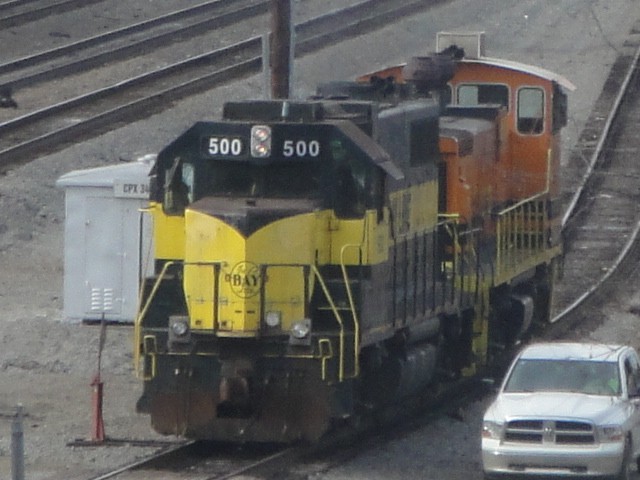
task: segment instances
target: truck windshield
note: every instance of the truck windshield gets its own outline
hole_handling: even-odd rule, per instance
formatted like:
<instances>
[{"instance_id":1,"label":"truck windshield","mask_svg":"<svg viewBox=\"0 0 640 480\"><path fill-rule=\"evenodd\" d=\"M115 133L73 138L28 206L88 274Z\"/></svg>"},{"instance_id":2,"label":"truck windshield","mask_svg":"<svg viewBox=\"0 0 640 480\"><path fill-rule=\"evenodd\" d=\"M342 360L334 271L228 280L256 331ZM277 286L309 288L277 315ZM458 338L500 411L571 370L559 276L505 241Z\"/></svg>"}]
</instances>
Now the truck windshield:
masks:
<instances>
[{"instance_id":1,"label":"truck windshield","mask_svg":"<svg viewBox=\"0 0 640 480\"><path fill-rule=\"evenodd\" d=\"M602 362L587 360L554 360L532 359L520 359L516 364L503 390L510 393L547 391L552 392L574 392L592 395L604 395L611 396L620 394L620 380L616 362Z\"/></svg>"}]
</instances>

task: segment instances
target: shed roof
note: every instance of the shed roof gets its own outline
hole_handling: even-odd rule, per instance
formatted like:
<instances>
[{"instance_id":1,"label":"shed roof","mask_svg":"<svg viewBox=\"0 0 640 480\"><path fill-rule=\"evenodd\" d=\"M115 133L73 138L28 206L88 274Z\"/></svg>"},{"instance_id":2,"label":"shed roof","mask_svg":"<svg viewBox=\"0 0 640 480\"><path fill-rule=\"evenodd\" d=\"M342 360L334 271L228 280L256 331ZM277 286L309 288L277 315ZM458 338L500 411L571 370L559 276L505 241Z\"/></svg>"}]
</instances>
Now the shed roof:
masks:
<instances>
[{"instance_id":1,"label":"shed roof","mask_svg":"<svg viewBox=\"0 0 640 480\"><path fill-rule=\"evenodd\" d=\"M108 188L113 187L116 181L127 180L137 180L148 177L150 171L156 158L156 154L149 154L141 157L134 161L121 164L72 171L59 177L55 185L60 188L77 187L101 187Z\"/></svg>"}]
</instances>

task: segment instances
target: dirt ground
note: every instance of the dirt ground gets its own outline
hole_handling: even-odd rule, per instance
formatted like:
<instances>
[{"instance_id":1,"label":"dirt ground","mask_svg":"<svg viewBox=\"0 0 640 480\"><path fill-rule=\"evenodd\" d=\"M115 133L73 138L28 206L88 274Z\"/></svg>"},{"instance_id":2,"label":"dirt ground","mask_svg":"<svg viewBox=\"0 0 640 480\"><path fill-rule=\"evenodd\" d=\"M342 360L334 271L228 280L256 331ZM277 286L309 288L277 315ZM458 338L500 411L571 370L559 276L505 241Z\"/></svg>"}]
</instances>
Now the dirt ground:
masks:
<instances>
[{"instance_id":1,"label":"dirt ground","mask_svg":"<svg viewBox=\"0 0 640 480\"><path fill-rule=\"evenodd\" d=\"M217 116L224 99L260 96L261 78L254 78L181 102L164 113L40 159L0 177L0 363L0 478L10 478L10 446L11 418L20 403L26 412L24 425L27 479L36 480L81 480L145 454L150 450L138 447L72 447L67 444L76 439L90 439L92 420L92 381L98 365L99 328L67 322L63 314L64 192L54 186L57 178L72 170L109 164L157 151L196 120ZM571 97L571 125L565 130L568 147L575 141L612 64L640 10L638 0L482 0L457 0L451 5L412 18L363 39L357 39L297 62L295 95L304 98L318 81L346 78L432 50L437 30L486 30L490 54L543 66L567 77L579 87ZM119 439L157 439L144 416L135 415L135 404L140 388L132 372L132 330L128 327L108 327L101 368L105 389L104 417L107 436ZM378 465L366 474L357 472L357 463L324 478L375 478L375 474L386 474L385 478L423 478L425 457L416 451L419 462L411 460L399 469L404 475L393 477L388 471L390 453L377 457ZM435 436L420 441L435 448L448 434L438 430ZM622 333L617 326L601 335L603 340ZM476 435L466 426L461 438ZM473 452L469 452L470 468L475 468ZM470 450L476 445L468 440Z\"/></svg>"}]
</instances>

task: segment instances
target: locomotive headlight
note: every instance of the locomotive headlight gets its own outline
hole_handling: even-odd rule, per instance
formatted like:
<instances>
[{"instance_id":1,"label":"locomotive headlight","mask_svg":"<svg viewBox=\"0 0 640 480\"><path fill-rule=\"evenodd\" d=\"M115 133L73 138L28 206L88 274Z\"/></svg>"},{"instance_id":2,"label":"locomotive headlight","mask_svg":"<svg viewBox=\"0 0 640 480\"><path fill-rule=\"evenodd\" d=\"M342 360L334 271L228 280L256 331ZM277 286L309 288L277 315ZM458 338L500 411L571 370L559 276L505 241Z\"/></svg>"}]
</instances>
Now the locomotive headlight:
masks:
<instances>
[{"instance_id":1,"label":"locomotive headlight","mask_svg":"<svg viewBox=\"0 0 640 480\"><path fill-rule=\"evenodd\" d=\"M170 349L178 348L187 344L191 341L190 321L188 316L184 315L173 315L169 317L169 327L168 344Z\"/></svg>"},{"instance_id":2,"label":"locomotive headlight","mask_svg":"<svg viewBox=\"0 0 640 480\"><path fill-rule=\"evenodd\" d=\"M268 311L265 316L265 322L269 327L274 328L280 325L281 321L281 312L277 311Z\"/></svg>"},{"instance_id":3,"label":"locomotive headlight","mask_svg":"<svg viewBox=\"0 0 640 480\"><path fill-rule=\"evenodd\" d=\"M178 337L181 337L187 334L189 327L187 321L183 320L175 320L171 325L171 329L173 334Z\"/></svg>"},{"instance_id":4,"label":"locomotive headlight","mask_svg":"<svg viewBox=\"0 0 640 480\"><path fill-rule=\"evenodd\" d=\"M263 142L269 139L271 135L270 127L266 126L252 126L252 135L255 139L255 140L259 142Z\"/></svg>"},{"instance_id":5,"label":"locomotive headlight","mask_svg":"<svg viewBox=\"0 0 640 480\"><path fill-rule=\"evenodd\" d=\"M294 323L291 328L291 335L295 338L300 340L303 339L309 335L311 328L311 323L309 319L305 319Z\"/></svg>"},{"instance_id":6,"label":"locomotive headlight","mask_svg":"<svg viewBox=\"0 0 640 480\"><path fill-rule=\"evenodd\" d=\"M270 156L271 152L271 139L272 139L270 126L257 125L252 127L251 132L251 153L252 157L262 158Z\"/></svg>"}]
</instances>

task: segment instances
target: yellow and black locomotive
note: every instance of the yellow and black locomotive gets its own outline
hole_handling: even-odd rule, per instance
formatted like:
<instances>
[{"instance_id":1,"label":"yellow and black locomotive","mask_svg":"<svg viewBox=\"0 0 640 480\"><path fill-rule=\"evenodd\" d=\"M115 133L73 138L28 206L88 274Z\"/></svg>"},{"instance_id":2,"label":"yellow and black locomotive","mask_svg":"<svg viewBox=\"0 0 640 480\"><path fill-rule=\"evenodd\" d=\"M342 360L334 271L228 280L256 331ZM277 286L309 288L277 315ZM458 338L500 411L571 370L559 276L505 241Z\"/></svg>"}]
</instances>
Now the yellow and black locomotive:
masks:
<instances>
[{"instance_id":1,"label":"yellow and black locomotive","mask_svg":"<svg viewBox=\"0 0 640 480\"><path fill-rule=\"evenodd\" d=\"M445 378L472 374L498 351L520 339L535 322L548 322L555 261L559 256L559 133L566 120L568 81L549 72L520 64L473 56L460 57L458 49L450 50L348 81L321 85L314 99L228 102L219 121L199 122L160 152L152 174L150 213L153 218L156 276L146 279L136 330L136 359L145 387L137 409L150 414L156 431L193 438L238 441L287 441L318 439L337 419L345 419L423 391Z\"/></svg>"}]
</instances>

